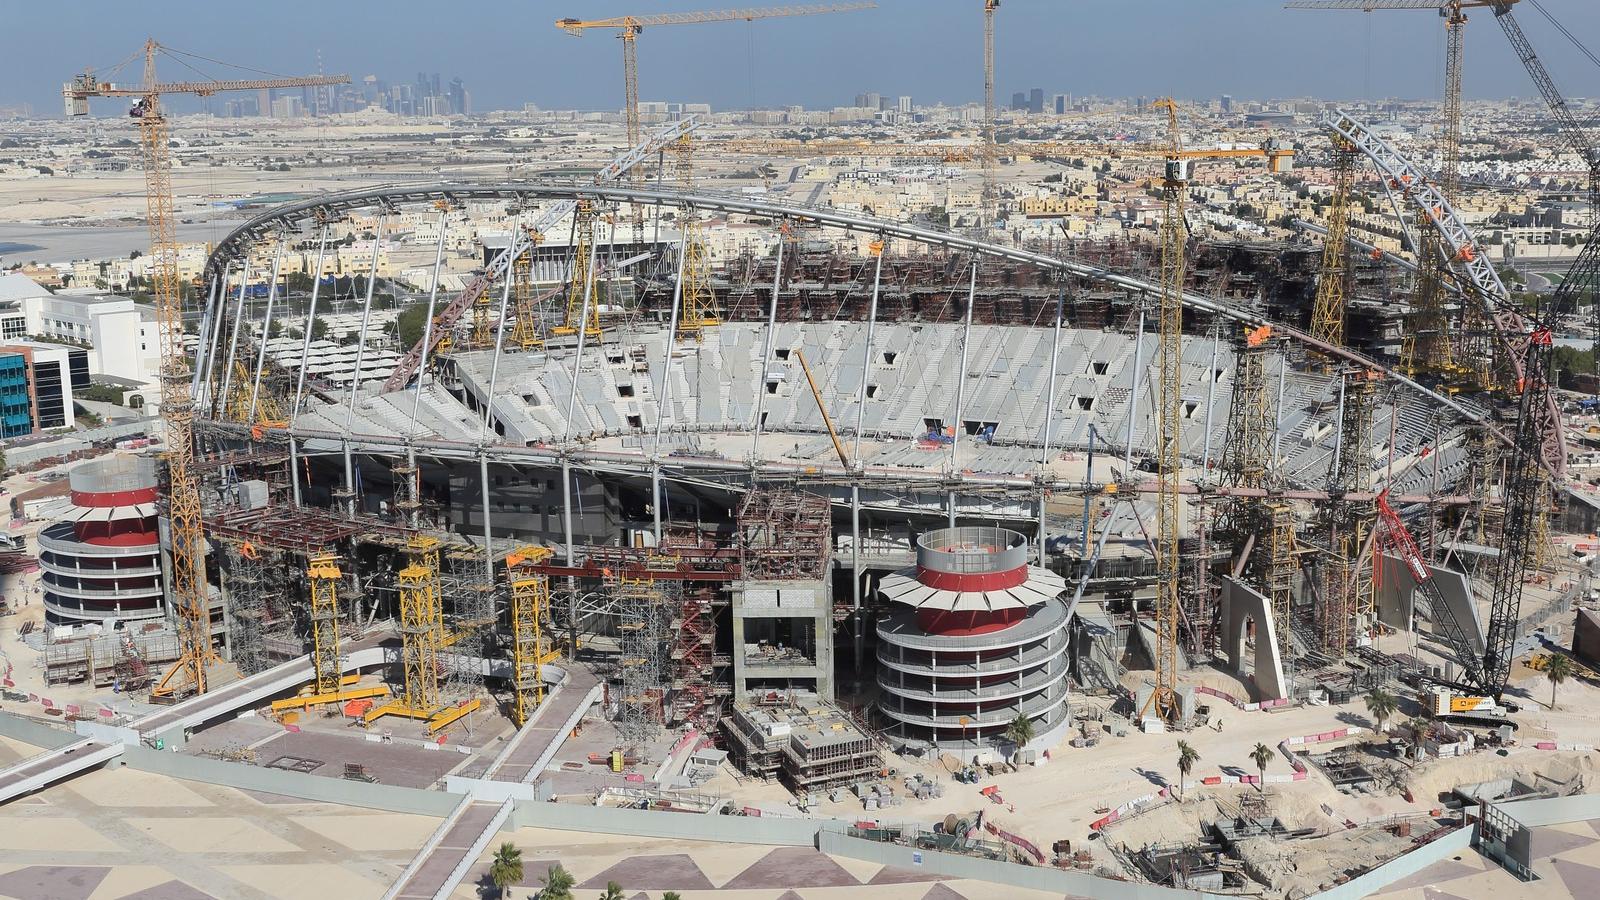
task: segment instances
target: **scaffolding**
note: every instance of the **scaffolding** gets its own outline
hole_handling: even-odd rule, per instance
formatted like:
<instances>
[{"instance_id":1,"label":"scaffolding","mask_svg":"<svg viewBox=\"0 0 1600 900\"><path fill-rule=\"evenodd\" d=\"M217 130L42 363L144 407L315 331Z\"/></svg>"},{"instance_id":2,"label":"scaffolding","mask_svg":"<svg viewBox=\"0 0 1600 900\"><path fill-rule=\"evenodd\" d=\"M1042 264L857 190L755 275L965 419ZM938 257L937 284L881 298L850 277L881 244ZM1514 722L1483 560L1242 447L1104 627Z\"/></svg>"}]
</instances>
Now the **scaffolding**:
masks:
<instances>
[{"instance_id":1,"label":"scaffolding","mask_svg":"<svg viewBox=\"0 0 1600 900\"><path fill-rule=\"evenodd\" d=\"M1373 511L1370 500L1348 500L1347 495L1364 494L1370 489L1373 409L1377 380L1369 371L1361 370L1344 374L1338 455L1329 479L1330 501L1326 520L1330 555L1323 569L1323 602L1319 605L1317 620L1320 650L1333 655L1341 655L1349 649L1353 639L1372 625L1375 614L1375 586L1370 565L1362 565L1359 560L1373 526Z\"/></svg>"},{"instance_id":2,"label":"scaffolding","mask_svg":"<svg viewBox=\"0 0 1600 900\"><path fill-rule=\"evenodd\" d=\"M803 492L770 488L758 485L746 495L736 517L742 577L749 580L819 580L827 577L830 566L831 534L831 508L826 498Z\"/></svg>"},{"instance_id":3,"label":"scaffolding","mask_svg":"<svg viewBox=\"0 0 1600 900\"><path fill-rule=\"evenodd\" d=\"M1269 502L1264 504L1268 529L1259 569L1264 590L1270 600L1280 655L1285 675L1289 674L1293 657L1293 611L1294 588L1299 572L1299 560L1295 534L1295 521L1292 506L1283 502Z\"/></svg>"},{"instance_id":4,"label":"scaffolding","mask_svg":"<svg viewBox=\"0 0 1600 900\"><path fill-rule=\"evenodd\" d=\"M525 251L517 256L512 262L512 293L516 318L507 345L526 351L541 348L544 343L540 330L538 296L533 277L533 259L540 235L530 231Z\"/></svg>"},{"instance_id":5,"label":"scaffolding","mask_svg":"<svg viewBox=\"0 0 1600 900\"><path fill-rule=\"evenodd\" d=\"M574 239L572 260L566 293L566 306L562 323L551 328L550 333L557 336L574 336L581 321L588 337L597 338L601 336L598 312L599 302L588 303L589 314L586 320L583 312L590 283L593 249L592 242L595 212L592 201L579 199L574 214Z\"/></svg>"},{"instance_id":6,"label":"scaffolding","mask_svg":"<svg viewBox=\"0 0 1600 900\"><path fill-rule=\"evenodd\" d=\"M275 625L268 598L275 593L266 583L268 573L261 554L250 541L239 543L225 542L223 578L227 591L230 630L228 644L231 658L242 674L248 676L269 669L273 663L265 649L265 633Z\"/></svg>"},{"instance_id":7,"label":"scaffolding","mask_svg":"<svg viewBox=\"0 0 1600 900\"><path fill-rule=\"evenodd\" d=\"M618 664L621 688L617 703L616 727L621 741L628 746L646 744L658 734L661 724L661 691L665 667L665 611L668 603L659 583L653 580L623 577L615 580L612 590L619 614L618 630L620 649Z\"/></svg>"},{"instance_id":8,"label":"scaffolding","mask_svg":"<svg viewBox=\"0 0 1600 900\"><path fill-rule=\"evenodd\" d=\"M685 585L680 601L671 624L675 638L671 653L674 673L673 682L674 696L672 711L674 721L691 723L707 729L715 722L720 705L712 690L716 682L714 656L715 628L713 599L718 589L707 584Z\"/></svg>"},{"instance_id":9,"label":"scaffolding","mask_svg":"<svg viewBox=\"0 0 1600 900\"><path fill-rule=\"evenodd\" d=\"M518 728L524 726L544 699L544 685L540 675L540 666L556 657L543 635L542 621L549 608L550 594L548 577L534 568L552 558L554 554L549 548L529 546L519 548L507 556L506 564L511 635L513 704L511 717Z\"/></svg>"},{"instance_id":10,"label":"scaffolding","mask_svg":"<svg viewBox=\"0 0 1600 900\"><path fill-rule=\"evenodd\" d=\"M1270 394L1266 381L1265 364L1270 328L1264 326L1245 333L1242 346L1236 347L1234 379L1221 467L1221 481L1227 487L1264 488L1271 461L1272 438L1275 425Z\"/></svg>"},{"instance_id":11,"label":"scaffolding","mask_svg":"<svg viewBox=\"0 0 1600 900\"><path fill-rule=\"evenodd\" d=\"M681 291L678 339L700 341L704 329L720 325L715 294L711 287L710 262L696 210L686 206L680 213L682 234ZM691 134L685 133L675 143L678 182L681 189L689 192L693 187L693 143Z\"/></svg>"}]
</instances>

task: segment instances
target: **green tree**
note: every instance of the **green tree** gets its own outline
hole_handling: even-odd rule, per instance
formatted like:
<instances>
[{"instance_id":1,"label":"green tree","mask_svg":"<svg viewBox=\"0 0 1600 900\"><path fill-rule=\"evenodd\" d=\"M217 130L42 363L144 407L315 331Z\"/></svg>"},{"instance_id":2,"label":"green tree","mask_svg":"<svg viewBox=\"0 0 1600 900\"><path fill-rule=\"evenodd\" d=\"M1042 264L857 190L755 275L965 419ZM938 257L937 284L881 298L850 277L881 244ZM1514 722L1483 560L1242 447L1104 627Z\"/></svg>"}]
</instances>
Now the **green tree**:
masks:
<instances>
[{"instance_id":1,"label":"green tree","mask_svg":"<svg viewBox=\"0 0 1600 900\"><path fill-rule=\"evenodd\" d=\"M682 900L681 895L675 891L667 891L663 893L661 900Z\"/></svg>"},{"instance_id":2,"label":"green tree","mask_svg":"<svg viewBox=\"0 0 1600 900\"><path fill-rule=\"evenodd\" d=\"M575 879L563 866L558 863L549 868L546 875L543 879L545 886L540 894L542 900L573 900L572 890L575 886Z\"/></svg>"},{"instance_id":3,"label":"green tree","mask_svg":"<svg viewBox=\"0 0 1600 900\"><path fill-rule=\"evenodd\" d=\"M397 341L402 347L409 348L415 345L422 338L427 319L427 307L423 304L416 304L402 311L396 319L394 325L394 331Z\"/></svg>"},{"instance_id":4,"label":"green tree","mask_svg":"<svg viewBox=\"0 0 1600 900\"><path fill-rule=\"evenodd\" d=\"M284 329L281 320L273 319L268 322L267 335L269 339L277 338L283 335Z\"/></svg>"},{"instance_id":5,"label":"green tree","mask_svg":"<svg viewBox=\"0 0 1600 900\"><path fill-rule=\"evenodd\" d=\"M1265 769L1274 756L1271 749L1263 743L1257 743L1251 753L1251 759L1257 766L1260 777L1258 784L1258 790L1264 792Z\"/></svg>"},{"instance_id":6,"label":"green tree","mask_svg":"<svg viewBox=\"0 0 1600 900\"><path fill-rule=\"evenodd\" d=\"M1034 725L1027 715L1019 713L1017 717L1010 722L1006 730L1006 736L1017 745L1019 749L1031 741L1035 733Z\"/></svg>"},{"instance_id":7,"label":"green tree","mask_svg":"<svg viewBox=\"0 0 1600 900\"><path fill-rule=\"evenodd\" d=\"M616 881L608 881L605 890L600 896L600 900L624 900L623 888Z\"/></svg>"},{"instance_id":8,"label":"green tree","mask_svg":"<svg viewBox=\"0 0 1600 900\"><path fill-rule=\"evenodd\" d=\"M492 882L503 898L508 887L521 881L524 875L524 870L521 851L510 842L503 842L496 851L492 861L489 874Z\"/></svg>"},{"instance_id":9,"label":"green tree","mask_svg":"<svg viewBox=\"0 0 1600 900\"><path fill-rule=\"evenodd\" d=\"M1180 800L1186 791L1186 779L1192 772L1194 765L1200 758L1198 752L1185 741L1179 740L1177 746L1179 754L1177 764L1180 775Z\"/></svg>"},{"instance_id":10,"label":"green tree","mask_svg":"<svg viewBox=\"0 0 1600 900\"><path fill-rule=\"evenodd\" d=\"M311 337L313 341L318 341L326 339L328 331L328 326L325 320L316 317L311 324Z\"/></svg>"},{"instance_id":11,"label":"green tree","mask_svg":"<svg viewBox=\"0 0 1600 900\"><path fill-rule=\"evenodd\" d=\"M1398 707L1398 701L1395 696L1380 688L1375 688L1364 697L1364 703L1368 712L1372 715L1377 724L1377 730L1381 732L1385 731L1386 722L1396 711Z\"/></svg>"},{"instance_id":12,"label":"green tree","mask_svg":"<svg viewBox=\"0 0 1600 900\"><path fill-rule=\"evenodd\" d=\"M1576 674L1575 667L1571 658L1564 654L1554 653L1550 655L1548 664L1545 670L1545 676L1551 685L1552 697L1550 705L1551 710L1556 707L1556 695L1558 686Z\"/></svg>"}]
</instances>

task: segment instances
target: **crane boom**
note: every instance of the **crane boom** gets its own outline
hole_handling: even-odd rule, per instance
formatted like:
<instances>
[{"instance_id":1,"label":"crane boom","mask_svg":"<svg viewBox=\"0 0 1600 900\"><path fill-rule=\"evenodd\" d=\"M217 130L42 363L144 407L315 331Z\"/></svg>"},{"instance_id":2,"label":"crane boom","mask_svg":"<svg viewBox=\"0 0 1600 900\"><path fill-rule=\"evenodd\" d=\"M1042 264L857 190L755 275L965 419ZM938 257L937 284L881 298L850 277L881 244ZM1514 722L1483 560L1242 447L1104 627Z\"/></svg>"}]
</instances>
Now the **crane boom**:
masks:
<instances>
[{"instance_id":1,"label":"crane boom","mask_svg":"<svg viewBox=\"0 0 1600 900\"><path fill-rule=\"evenodd\" d=\"M731 21L741 21L855 11L876 8L876 2L852 2L854 3L799 5L758 8L739 8L720 10L633 16L622 16L592 20L565 18L556 21L556 26L574 35L581 35L586 29L597 28L631 29L636 32L645 27Z\"/></svg>"},{"instance_id":2,"label":"crane boom","mask_svg":"<svg viewBox=\"0 0 1600 900\"><path fill-rule=\"evenodd\" d=\"M74 77L73 81L64 85L64 93L70 105L73 100L94 97L121 97L146 96L152 94L189 94L204 96L229 91L321 86L350 83L348 75L317 76L254 80L227 80L200 82L181 82L159 83L150 86L117 84L113 82L96 82L92 72L86 72ZM73 112L69 105L69 115L83 114Z\"/></svg>"}]
</instances>

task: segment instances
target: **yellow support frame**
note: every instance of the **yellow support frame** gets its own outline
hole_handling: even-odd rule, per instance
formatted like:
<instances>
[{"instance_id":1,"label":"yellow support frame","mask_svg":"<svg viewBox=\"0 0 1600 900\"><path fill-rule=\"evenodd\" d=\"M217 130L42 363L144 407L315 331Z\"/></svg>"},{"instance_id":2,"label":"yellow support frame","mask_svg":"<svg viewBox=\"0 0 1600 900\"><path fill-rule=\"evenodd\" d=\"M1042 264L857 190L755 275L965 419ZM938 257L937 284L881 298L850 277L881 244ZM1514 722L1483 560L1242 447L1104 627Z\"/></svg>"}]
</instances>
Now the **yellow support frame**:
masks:
<instances>
[{"instance_id":1,"label":"yellow support frame","mask_svg":"<svg viewBox=\"0 0 1600 900\"><path fill-rule=\"evenodd\" d=\"M588 287L590 260L593 250L591 244L594 210L590 201L579 200L575 211L574 240L574 254L566 297L566 307L563 323L550 329L551 334L557 336L572 336L577 334L580 321L583 317L584 297ZM598 338L602 335L598 315L599 302L590 302L589 315L585 327L588 338Z\"/></svg>"},{"instance_id":2,"label":"yellow support frame","mask_svg":"<svg viewBox=\"0 0 1600 900\"><path fill-rule=\"evenodd\" d=\"M398 573L403 681L403 692L401 698L368 711L362 719L366 725L389 715L425 720L428 733L437 732L481 707L481 701L475 699L459 706L442 706L439 694L438 673L438 650L447 644L442 611L442 596L439 581L439 539L418 534L409 540L405 551L411 562Z\"/></svg>"}]
</instances>

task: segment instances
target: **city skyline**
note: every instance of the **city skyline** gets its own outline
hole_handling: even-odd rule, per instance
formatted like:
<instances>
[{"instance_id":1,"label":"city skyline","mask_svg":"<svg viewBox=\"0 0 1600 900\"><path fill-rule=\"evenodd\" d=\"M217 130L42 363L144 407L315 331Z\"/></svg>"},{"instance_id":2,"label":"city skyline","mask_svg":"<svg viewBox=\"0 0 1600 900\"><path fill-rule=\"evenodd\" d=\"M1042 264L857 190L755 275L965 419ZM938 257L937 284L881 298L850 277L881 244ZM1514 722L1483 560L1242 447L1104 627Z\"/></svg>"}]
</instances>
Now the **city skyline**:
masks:
<instances>
[{"instance_id":1,"label":"city skyline","mask_svg":"<svg viewBox=\"0 0 1600 900\"><path fill-rule=\"evenodd\" d=\"M1181 99L1318 97L1343 100L1438 97L1442 87L1443 31L1430 11L1299 11L1247 0L1192 4L1171 0L1144 0L1112 10L1076 5L1067 10L1028 0L1011 0L996 14L997 93L1001 107L1016 89L1113 97L1176 95ZM981 12L951 3L921 5L909 16L909 0L881 0L879 9L824 16L653 29L639 40L641 99L708 103L715 109L844 106L865 88L888 96L913 95L919 105L981 101ZM350 8L291 3L281 6L284 15L251 26L257 39L239 47L240 65L291 74L323 70L403 84L419 70L471 85L474 110L539 108L609 110L620 109L622 89L618 43L605 32L573 38L552 26L559 8L502 10L500 27L485 29L481 17L451 17L416 26L418 5L396 4L390 17L374 24ZM18 32L58 29L77 36L67 49L46 43L21 43L0 66L0 106L32 105L35 115L58 116L60 84L88 65L106 66L136 51L146 29L130 10L20 7L7 16ZM1536 93L1489 13L1476 13L1467 28L1464 95L1472 100L1529 97ZM1558 83L1574 97L1593 79L1592 63L1537 14L1522 19ZM220 59L217 25L198 3L180 2L154 37L183 51ZM1600 31L1600 10L1569 0L1550 0L1550 9L1579 37ZM604 0L578 12L590 16L720 7L702 0L672 0L641 11L638 6ZM196 62L197 71L216 78L234 74L228 66ZM196 75L168 59L159 70L170 79ZM377 39L334 46L328 36L348 32ZM1244 38L1244 53L1215 54L1215 48ZM139 78L135 62L122 68L119 81ZM178 101L175 110L198 109L200 104Z\"/></svg>"}]
</instances>

